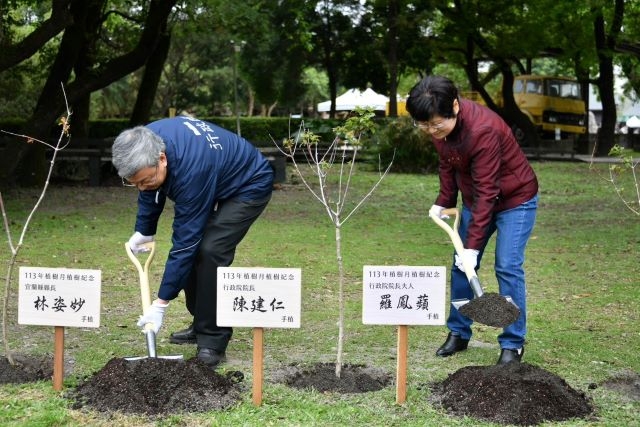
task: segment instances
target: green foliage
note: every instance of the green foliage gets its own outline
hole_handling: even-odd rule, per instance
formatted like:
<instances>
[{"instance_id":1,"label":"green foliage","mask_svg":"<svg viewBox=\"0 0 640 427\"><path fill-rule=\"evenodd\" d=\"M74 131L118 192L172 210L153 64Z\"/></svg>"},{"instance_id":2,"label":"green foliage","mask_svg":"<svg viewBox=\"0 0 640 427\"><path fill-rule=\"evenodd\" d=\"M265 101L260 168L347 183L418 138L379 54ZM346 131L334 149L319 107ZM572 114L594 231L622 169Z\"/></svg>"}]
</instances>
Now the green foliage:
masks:
<instances>
[{"instance_id":1,"label":"green foliage","mask_svg":"<svg viewBox=\"0 0 640 427\"><path fill-rule=\"evenodd\" d=\"M380 132L374 137L370 146L370 154L378 154L382 164L386 164L393 158L392 171L407 173L428 173L436 170L438 162L438 156L427 133L415 128L409 118L402 117L397 119L388 119Z\"/></svg>"}]
</instances>

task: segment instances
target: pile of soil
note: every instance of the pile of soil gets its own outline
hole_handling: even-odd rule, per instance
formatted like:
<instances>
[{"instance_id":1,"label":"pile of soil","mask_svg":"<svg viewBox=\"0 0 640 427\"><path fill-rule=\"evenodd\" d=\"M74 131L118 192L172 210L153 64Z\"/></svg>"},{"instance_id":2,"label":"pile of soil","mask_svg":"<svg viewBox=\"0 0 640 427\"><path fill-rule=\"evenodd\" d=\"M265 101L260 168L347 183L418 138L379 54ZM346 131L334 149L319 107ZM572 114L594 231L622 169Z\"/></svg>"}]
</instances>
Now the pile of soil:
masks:
<instances>
[{"instance_id":1,"label":"pile of soil","mask_svg":"<svg viewBox=\"0 0 640 427\"><path fill-rule=\"evenodd\" d=\"M12 365L6 357L0 357L0 384L19 384L44 380L50 380L53 375L53 359L50 355L36 358L17 354L12 356L16 365Z\"/></svg>"},{"instance_id":2,"label":"pile of soil","mask_svg":"<svg viewBox=\"0 0 640 427\"><path fill-rule=\"evenodd\" d=\"M319 392L358 393L363 393L381 390L393 383L393 377L379 369L362 365L344 364L341 369L340 377L338 378L335 371L336 365L332 363L320 363L307 367L293 365L274 374L278 381L294 388L306 390L315 390Z\"/></svg>"},{"instance_id":3,"label":"pile of soil","mask_svg":"<svg viewBox=\"0 0 640 427\"><path fill-rule=\"evenodd\" d=\"M505 365L479 366L464 367L452 374L441 383L433 385L431 398L433 403L443 408L452 415L472 417L498 423L531 426L547 421L560 421L575 418L586 418L592 414L593 408L584 393L574 390L561 378L545 370L526 363L513 362Z\"/></svg>"},{"instance_id":4,"label":"pile of soil","mask_svg":"<svg viewBox=\"0 0 640 427\"><path fill-rule=\"evenodd\" d=\"M481 297L472 299L467 303L461 306L458 310L461 314L477 322L490 326L502 328L507 326L516 321L521 311L512 303L507 301L504 297L497 293L484 293Z\"/></svg>"},{"instance_id":5,"label":"pile of soil","mask_svg":"<svg viewBox=\"0 0 640 427\"><path fill-rule=\"evenodd\" d=\"M105 412L116 411L123 413L155 415L173 414L183 412L204 412L229 408L242 398L239 383L244 377L241 372L231 371L224 375L216 372L196 358L185 360L152 358L130 361L120 358L113 358L103 368L77 387L74 391L69 392L67 397L75 401L74 409L78 409L86 405L96 410Z\"/></svg>"}]
</instances>

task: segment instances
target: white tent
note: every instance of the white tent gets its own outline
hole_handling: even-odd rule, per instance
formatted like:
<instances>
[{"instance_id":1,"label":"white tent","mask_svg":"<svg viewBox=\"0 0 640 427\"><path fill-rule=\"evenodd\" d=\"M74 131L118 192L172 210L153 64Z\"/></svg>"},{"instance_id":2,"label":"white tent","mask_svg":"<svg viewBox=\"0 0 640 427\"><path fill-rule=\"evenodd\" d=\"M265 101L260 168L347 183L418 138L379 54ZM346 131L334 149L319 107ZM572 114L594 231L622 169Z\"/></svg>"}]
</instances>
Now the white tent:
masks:
<instances>
[{"instance_id":1,"label":"white tent","mask_svg":"<svg viewBox=\"0 0 640 427\"><path fill-rule=\"evenodd\" d=\"M336 98L336 111L351 111L358 107L372 107L376 111L386 111L386 106L389 99L385 96L377 93L370 88L367 88L363 93L357 89L351 89ZM317 104L317 112L326 112L330 111L331 101L329 100Z\"/></svg>"},{"instance_id":2,"label":"white tent","mask_svg":"<svg viewBox=\"0 0 640 427\"><path fill-rule=\"evenodd\" d=\"M630 117L626 122L627 127L630 128L640 128L640 119L639 117L634 115L635 116Z\"/></svg>"}]
</instances>

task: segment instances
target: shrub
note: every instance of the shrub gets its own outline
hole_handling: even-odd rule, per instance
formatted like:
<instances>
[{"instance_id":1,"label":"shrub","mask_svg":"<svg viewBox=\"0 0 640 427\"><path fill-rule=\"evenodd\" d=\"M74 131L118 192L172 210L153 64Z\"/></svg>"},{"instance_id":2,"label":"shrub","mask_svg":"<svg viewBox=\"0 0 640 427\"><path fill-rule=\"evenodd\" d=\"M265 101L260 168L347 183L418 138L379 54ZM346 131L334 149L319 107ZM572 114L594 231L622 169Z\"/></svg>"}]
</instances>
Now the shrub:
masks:
<instances>
[{"instance_id":1,"label":"shrub","mask_svg":"<svg viewBox=\"0 0 640 427\"><path fill-rule=\"evenodd\" d=\"M388 119L381 123L381 129L373 137L368 151L376 157L380 156L381 163L386 164L394 157L392 171L403 173L430 173L437 170L438 162L438 155L431 142L430 136L426 133L421 131L413 126L412 122L409 118L402 117L395 119Z\"/></svg>"}]
</instances>

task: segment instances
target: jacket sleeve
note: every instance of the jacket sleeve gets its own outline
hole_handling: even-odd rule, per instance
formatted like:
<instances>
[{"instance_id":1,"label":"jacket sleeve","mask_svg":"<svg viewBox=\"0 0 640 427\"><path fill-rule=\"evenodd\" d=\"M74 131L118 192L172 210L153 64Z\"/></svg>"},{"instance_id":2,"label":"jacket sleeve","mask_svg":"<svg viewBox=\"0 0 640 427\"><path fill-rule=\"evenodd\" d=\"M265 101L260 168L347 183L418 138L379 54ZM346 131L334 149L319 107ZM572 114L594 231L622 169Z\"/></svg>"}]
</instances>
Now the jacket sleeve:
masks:
<instances>
[{"instance_id":1,"label":"jacket sleeve","mask_svg":"<svg viewBox=\"0 0 640 427\"><path fill-rule=\"evenodd\" d=\"M440 157L439 165L439 169L440 191L435 203L437 205L446 208L456 207L458 195L458 187L456 182L455 169L452 167L441 158Z\"/></svg>"},{"instance_id":2,"label":"jacket sleeve","mask_svg":"<svg viewBox=\"0 0 640 427\"><path fill-rule=\"evenodd\" d=\"M172 236L172 247L169 253L158 294L159 298L166 300L171 300L177 297L180 291L185 287L186 281L190 273L208 220L210 216L215 194L200 194L192 198L187 202L179 202L175 204L174 209L173 231Z\"/></svg>"},{"instance_id":3,"label":"jacket sleeve","mask_svg":"<svg viewBox=\"0 0 640 427\"><path fill-rule=\"evenodd\" d=\"M154 236L157 231L157 226L158 220L164 208L166 200L166 195L159 191L140 191L138 197L138 211L136 219L135 231L139 232L145 236Z\"/></svg>"}]
</instances>

